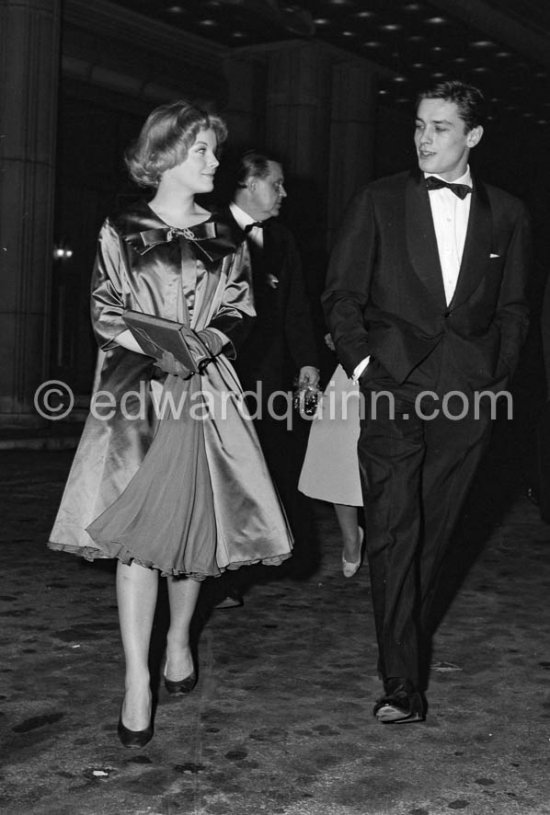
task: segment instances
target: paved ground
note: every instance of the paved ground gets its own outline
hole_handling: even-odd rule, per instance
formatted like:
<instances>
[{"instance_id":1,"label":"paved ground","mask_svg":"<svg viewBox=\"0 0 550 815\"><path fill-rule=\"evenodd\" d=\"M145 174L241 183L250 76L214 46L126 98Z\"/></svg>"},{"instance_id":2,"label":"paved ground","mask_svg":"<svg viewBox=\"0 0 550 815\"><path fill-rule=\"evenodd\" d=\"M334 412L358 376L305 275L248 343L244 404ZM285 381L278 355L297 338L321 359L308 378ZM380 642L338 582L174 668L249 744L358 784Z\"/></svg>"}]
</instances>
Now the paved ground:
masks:
<instances>
[{"instance_id":1,"label":"paved ground","mask_svg":"<svg viewBox=\"0 0 550 815\"><path fill-rule=\"evenodd\" d=\"M211 594L206 589L197 618L200 681L188 699L170 699L160 689L153 741L141 751L124 750L115 733L123 683L112 567L88 564L75 557L47 551L45 543L72 454L65 450L0 450L0 547L4 564L0 601L0 660L1 728L0 811L6 815L181 815L442 815L457 811L470 815L542 815L550 812L550 527L541 521L536 507L525 496L525 482L509 443L501 441L482 471L462 533L462 545L447 574L448 586L461 586L437 636L428 721L419 725L383 727L371 717L372 702L379 693L366 568L350 581L340 576L339 541L331 506L315 504L319 552L313 544L309 567L291 576L271 571L256 574L243 608L211 612ZM155 634L156 657L161 653L166 610L161 602Z\"/></svg>"}]
</instances>

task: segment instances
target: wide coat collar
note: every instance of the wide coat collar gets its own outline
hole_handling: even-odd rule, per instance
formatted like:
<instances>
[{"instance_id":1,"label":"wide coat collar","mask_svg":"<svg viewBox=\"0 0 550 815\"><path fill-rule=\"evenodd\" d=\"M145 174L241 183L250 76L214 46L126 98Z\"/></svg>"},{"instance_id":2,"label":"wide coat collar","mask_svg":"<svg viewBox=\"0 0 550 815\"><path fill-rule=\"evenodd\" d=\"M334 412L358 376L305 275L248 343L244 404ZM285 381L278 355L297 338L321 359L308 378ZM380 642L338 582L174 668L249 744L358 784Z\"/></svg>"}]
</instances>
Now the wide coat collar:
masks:
<instances>
[{"instance_id":1,"label":"wide coat collar","mask_svg":"<svg viewBox=\"0 0 550 815\"><path fill-rule=\"evenodd\" d=\"M114 218L114 222L124 241L140 255L144 255L155 247L183 239L188 243L196 258L208 262L215 262L229 254L235 252L242 239L240 230L227 219L214 214L201 224L185 229L177 229L169 226L158 217L145 201L141 200L136 202L122 213Z\"/></svg>"},{"instance_id":2,"label":"wide coat collar","mask_svg":"<svg viewBox=\"0 0 550 815\"><path fill-rule=\"evenodd\" d=\"M413 171L406 182L405 208L407 247L411 262L417 275L438 307L446 307L443 279L428 192L423 182L423 175L418 171ZM453 308L466 300L474 289L479 285L480 277L487 271L487 260L490 256L492 239L492 222L490 205L486 189L482 183L473 178L473 187L467 231L461 265L456 288L451 302L447 308Z\"/></svg>"}]
</instances>

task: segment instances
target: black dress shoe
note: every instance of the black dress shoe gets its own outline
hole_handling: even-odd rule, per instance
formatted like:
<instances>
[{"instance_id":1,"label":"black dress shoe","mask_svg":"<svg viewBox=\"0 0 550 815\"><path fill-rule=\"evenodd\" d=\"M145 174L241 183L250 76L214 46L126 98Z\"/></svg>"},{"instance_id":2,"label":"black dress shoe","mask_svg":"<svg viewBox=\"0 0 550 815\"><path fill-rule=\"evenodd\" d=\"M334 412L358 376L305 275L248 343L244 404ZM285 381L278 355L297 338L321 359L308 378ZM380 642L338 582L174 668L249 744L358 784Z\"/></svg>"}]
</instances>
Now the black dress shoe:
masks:
<instances>
[{"instance_id":1,"label":"black dress shoe","mask_svg":"<svg viewBox=\"0 0 550 815\"><path fill-rule=\"evenodd\" d=\"M181 680L173 681L164 676L164 684L168 692L173 695L179 695L191 692L194 688L197 682L197 677L194 669L191 674Z\"/></svg>"},{"instance_id":2,"label":"black dress shoe","mask_svg":"<svg viewBox=\"0 0 550 815\"><path fill-rule=\"evenodd\" d=\"M153 733L153 724L151 719L147 728L143 730L135 731L126 728L122 721L122 716L120 715L117 729L120 740L123 745L128 748L140 748L144 746L152 739Z\"/></svg>"},{"instance_id":3,"label":"black dress shoe","mask_svg":"<svg viewBox=\"0 0 550 815\"><path fill-rule=\"evenodd\" d=\"M409 680L396 677L385 680L385 695L376 702L373 711L374 716L383 724L420 722L425 720L425 705L421 693L417 691Z\"/></svg>"}]
</instances>

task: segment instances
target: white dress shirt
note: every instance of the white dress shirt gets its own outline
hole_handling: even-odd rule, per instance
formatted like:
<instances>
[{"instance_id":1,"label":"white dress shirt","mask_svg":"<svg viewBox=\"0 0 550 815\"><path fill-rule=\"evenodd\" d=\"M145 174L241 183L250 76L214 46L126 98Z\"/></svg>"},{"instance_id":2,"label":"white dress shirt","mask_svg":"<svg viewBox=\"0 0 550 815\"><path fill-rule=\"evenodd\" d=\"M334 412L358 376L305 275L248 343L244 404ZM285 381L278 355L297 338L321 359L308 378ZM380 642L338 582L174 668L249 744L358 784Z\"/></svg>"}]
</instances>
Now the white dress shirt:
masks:
<instances>
[{"instance_id":1,"label":"white dress shirt","mask_svg":"<svg viewBox=\"0 0 550 815\"><path fill-rule=\"evenodd\" d=\"M246 226L257 222L252 217L233 202L231 202L229 208L233 216L239 227L244 230ZM263 229L255 225L247 234L247 239L251 241L258 246L263 248Z\"/></svg>"},{"instance_id":2,"label":"white dress shirt","mask_svg":"<svg viewBox=\"0 0 550 815\"><path fill-rule=\"evenodd\" d=\"M464 248L471 202L471 194L466 195L464 199L459 198L453 191L447 188L428 191L429 199L437 242L447 305L452 301L457 282ZM472 185L470 170L468 166L466 172L452 183ZM426 179L429 175L433 175L437 178L442 177L435 174L424 174Z\"/></svg>"},{"instance_id":3,"label":"white dress shirt","mask_svg":"<svg viewBox=\"0 0 550 815\"><path fill-rule=\"evenodd\" d=\"M428 192L438 249L447 306L451 302L457 283L464 248L469 216L471 200L470 193L463 200L448 188L442 188ZM357 381L369 363L370 356L362 360L355 368L352 377L353 381ZM465 173L459 178L454 179L452 183L472 185L471 173L468 165ZM431 173L424 173L425 178L432 175L440 179L441 176Z\"/></svg>"}]
</instances>

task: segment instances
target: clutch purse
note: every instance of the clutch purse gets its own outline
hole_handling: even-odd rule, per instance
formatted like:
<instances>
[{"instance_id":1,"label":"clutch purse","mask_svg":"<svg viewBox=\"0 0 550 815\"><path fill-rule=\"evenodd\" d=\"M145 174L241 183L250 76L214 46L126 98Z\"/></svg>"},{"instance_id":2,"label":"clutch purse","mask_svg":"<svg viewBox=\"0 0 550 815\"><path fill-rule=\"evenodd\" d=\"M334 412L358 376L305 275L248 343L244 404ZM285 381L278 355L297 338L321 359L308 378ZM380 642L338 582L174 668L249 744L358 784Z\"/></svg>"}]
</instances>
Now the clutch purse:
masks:
<instances>
[{"instance_id":1,"label":"clutch purse","mask_svg":"<svg viewBox=\"0 0 550 815\"><path fill-rule=\"evenodd\" d=\"M123 320L144 352L156 359L161 359L164 351L169 352L192 373L197 373L199 369L192 355L186 340L186 334L189 330L186 326L177 322L131 310L126 310L122 315Z\"/></svg>"},{"instance_id":2,"label":"clutch purse","mask_svg":"<svg viewBox=\"0 0 550 815\"><path fill-rule=\"evenodd\" d=\"M319 401L320 393L319 389L310 385L300 386L297 379L294 384L295 388L293 395L293 407L302 415L310 417L315 415Z\"/></svg>"}]
</instances>

